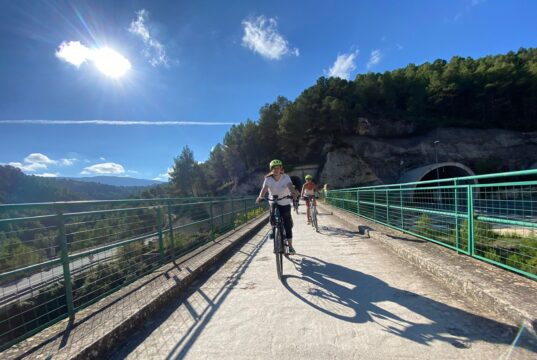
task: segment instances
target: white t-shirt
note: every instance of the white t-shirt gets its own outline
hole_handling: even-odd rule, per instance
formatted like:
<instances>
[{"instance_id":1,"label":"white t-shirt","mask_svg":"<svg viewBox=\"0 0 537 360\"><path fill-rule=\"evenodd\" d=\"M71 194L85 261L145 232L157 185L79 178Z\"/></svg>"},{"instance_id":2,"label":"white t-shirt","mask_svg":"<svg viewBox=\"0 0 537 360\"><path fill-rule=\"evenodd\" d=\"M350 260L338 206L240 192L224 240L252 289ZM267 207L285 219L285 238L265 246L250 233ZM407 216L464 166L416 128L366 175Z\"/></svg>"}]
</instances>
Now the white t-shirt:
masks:
<instances>
[{"instance_id":1,"label":"white t-shirt","mask_svg":"<svg viewBox=\"0 0 537 360\"><path fill-rule=\"evenodd\" d=\"M276 181L273 176L266 177L263 184L263 189L266 185L268 187L269 195L269 199L273 199L273 195L277 195L279 199L286 196L291 195L291 193L288 187L288 184L292 184L290 177L286 174L282 174L279 180L280 181ZM283 206L288 205L292 203L291 199L287 198L288 199L278 200L278 204Z\"/></svg>"}]
</instances>

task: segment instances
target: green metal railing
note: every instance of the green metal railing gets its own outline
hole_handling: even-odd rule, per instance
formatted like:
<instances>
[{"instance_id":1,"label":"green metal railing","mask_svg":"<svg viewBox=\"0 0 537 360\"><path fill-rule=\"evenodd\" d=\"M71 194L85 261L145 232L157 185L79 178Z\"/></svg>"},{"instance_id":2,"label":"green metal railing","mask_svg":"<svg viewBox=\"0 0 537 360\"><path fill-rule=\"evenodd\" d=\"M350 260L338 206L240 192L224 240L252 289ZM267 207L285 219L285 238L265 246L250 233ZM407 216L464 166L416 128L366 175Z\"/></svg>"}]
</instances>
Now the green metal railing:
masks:
<instances>
[{"instance_id":1,"label":"green metal railing","mask_svg":"<svg viewBox=\"0 0 537 360\"><path fill-rule=\"evenodd\" d=\"M0 205L0 351L66 317L73 319L75 312L86 307L154 270L164 264L170 262L263 213L266 208L255 204L253 197L233 198L179 198L140 200L94 201Z\"/></svg>"},{"instance_id":2,"label":"green metal railing","mask_svg":"<svg viewBox=\"0 0 537 360\"><path fill-rule=\"evenodd\" d=\"M537 280L537 170L521 171L399 184L373 186L356 188L333 190L327 192L325 201L329 204L362 217L444 246L459 252L502 267Z\"/></svg>"}]
</instances>

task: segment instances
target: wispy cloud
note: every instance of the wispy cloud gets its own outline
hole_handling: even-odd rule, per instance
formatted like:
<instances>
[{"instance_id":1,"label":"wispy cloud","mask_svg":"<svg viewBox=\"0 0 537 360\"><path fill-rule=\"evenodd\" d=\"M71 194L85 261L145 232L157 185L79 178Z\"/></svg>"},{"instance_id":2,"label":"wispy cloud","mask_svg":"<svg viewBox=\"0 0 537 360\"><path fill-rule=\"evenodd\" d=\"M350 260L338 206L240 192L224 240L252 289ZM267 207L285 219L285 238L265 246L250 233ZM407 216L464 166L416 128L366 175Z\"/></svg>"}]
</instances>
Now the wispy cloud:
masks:
<instances>
[{"instance_id":1,"label":"wispy cloud","mask_svg":"<svg viewBox=\"0 0 537 360\"><path fill-rule=\"evenodd\" d=\"M36 176L45 177L57 177L61 174L57 173L42 173L40 174L35 174Z\"/></svg>"},{"instance_id":2,"label":"wispy cloud","mask_svg":"<svg viewBox=\"0 0 537 360\"><path fill-rule=\"evenodd\" d=\"M186 125L212 126L235 125L239 123L231 122L212 122L190 121L145 121L111 120L0 120L0 124L11 124L22 125L26 124L39 125L101 125L124 126L136 125L145 126L163 126Z\"/></svg>"},{"instance_id":3,"label":"wispy cloud","mask_svg":"<svg viewBox=\"0 0 537 360\"><path fill-rule=\"evenodd\" d=\"M78 41L64 41L59 46L55 54L56 57L79 68L83 64L87 62L91 62L102 72L106 75L112 77L117 77L122 75L130 69L131 65L128 59L116 51L107 47L99 48L90 48L82 44Z\"/></svg>"},{"instance_id":4,"label":"wispy cloud","mask_svg":"<svg viewBox=\"0 0 537 360\"><path fill-rule=\"evenodd\" d=\"M337 56L336 60L328 72L328 77L336 77L349 80L351 71L356 70L355 59L358 54L358 51L344 54Z\"/></svg>"},{"instance_id":5,"label":"wispy cloud","mask_svg":"<svg viewBox=\"0 0 537 360\"><path fill-rule=\"evenodd\" d=\"M465 0L466 4L464 10L460 11L451 19L454 23L455 22L459 21L463 16L471 11L475 7L485 3L487 1L485 0ZM449 19L445 20L449 22Z\"/></svg>"},{"instance_id":6,"label":"wispy cloud","mask_svg":"<svg viewBox=\"0 0 537 360\"><path fill-rule=\"evenodd\" d=\"M169 175L173 170L173 168L171 167L169 167L166 173L159 174L158 176L152 179L153 180L166 182L169 181L170 177L170 175Z\"/></svg>"},{"instance_id":7,"label":"wispy cloud","mask_svg":"<svg viewBox=\"0 0 537 360\"><path fill-rule=\"evenodd\" d=\"M374 66L378 64L380 62L382 58L382 54L380 50L381 49L376 49L371 52L371 54L369 60L367 64L367 69L369 69Z\"/></svg>"},{"instance_id":8,"label":"wispy cloud","mask_svg":"<svg viewBox=\"0 0 537 360\"><path fill-rule=\"evenodd\" d=\"M111 162L103 163L93 165L85 168L81 173L83 175L93 175L100 174L98 175L109 174L124 174L125 170L123 166L119 164Z\"/></svg>"},{"instance_id":9,"label":"wispy cloud","mask_svg":"<svg viewBox=\"0 0 537 360\"><path fill-rule=\"evenodd\" d=\"M7 164L19 168L24 171L29 172L33 172L38 170L42 170L46 169L50 166L71 166L78 160L73 158L67 159L63 159L55 160L51 159L47 156L41 153L31 153L25 158L23 162L11 162Z\"/></svg>"},{"instance_id":10,"label":"wispy cloud","mask_svg":"<svg viewBox=\"0 0 537 360\"><path fill-rule=\"evenodd\" d=\"M144 43L143 55L147 58L150 64L155 67L161 65L167 67L169 66L169 59L166 53L165 46L154 37L150 32L147 22L149 15L149 11L142 9L136 12L136 19L132 21L129 28L129 32L139 37Z\"/></svg>"},{"instance_id":11,"label":"wispy cloud","mask_svg":"<svg viewBox=\"0 0 537 360\"><path fill-rule=\"evenodd\" d=\"M265 58L272 60L279 60L285 55L289 54L290 55L299 56L299 49L290 47L289 43L277 30L277 18L267 18L262 15L254 19L244 20L242 23L244 30L244 34L242 40L242 45L259 54Z\"/></svg>"}]
</instances>

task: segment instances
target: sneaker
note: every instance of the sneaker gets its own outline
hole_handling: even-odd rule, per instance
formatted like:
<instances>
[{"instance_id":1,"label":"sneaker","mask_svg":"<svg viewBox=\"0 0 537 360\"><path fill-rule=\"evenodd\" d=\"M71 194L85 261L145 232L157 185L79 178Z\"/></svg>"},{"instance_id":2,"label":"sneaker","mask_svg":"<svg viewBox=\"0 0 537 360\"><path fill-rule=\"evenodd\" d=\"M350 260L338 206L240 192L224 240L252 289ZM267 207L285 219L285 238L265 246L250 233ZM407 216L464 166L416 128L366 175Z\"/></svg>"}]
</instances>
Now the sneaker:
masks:
<instances>
[{"instance_id":1,"label":"sneaker","mask_svg":"<svg viewBox=\"0 0 537 360\"><path fill-rule=\"evenodd\" d=\"M289 247L289 255L295 255L296 253L295 249L293 247Z\"/></svg>"}]
</instances>

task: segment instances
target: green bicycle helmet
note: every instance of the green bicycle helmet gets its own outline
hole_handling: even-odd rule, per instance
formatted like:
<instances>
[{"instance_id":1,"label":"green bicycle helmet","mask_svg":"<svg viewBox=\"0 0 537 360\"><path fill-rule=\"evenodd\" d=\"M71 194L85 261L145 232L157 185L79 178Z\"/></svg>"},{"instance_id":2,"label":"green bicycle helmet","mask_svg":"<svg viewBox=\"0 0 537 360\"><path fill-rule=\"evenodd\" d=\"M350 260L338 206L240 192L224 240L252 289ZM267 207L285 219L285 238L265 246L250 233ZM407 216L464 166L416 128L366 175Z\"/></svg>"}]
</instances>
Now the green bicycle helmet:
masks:
<instances>
[{"instance_id":1,"label":"green bicycle helmet","mask_svg":"<svg viewBox=\"0 0 537 360\"><path fill-rule=\"evenodd\" d=\"M283 164L281 160L275 159L271 161L269 165L271 171L274 168L272 167L279 166L283 166Z\"/></svg>"},{"instance_id":2,"label":"green bicycle helmet","mask_svg":"<svg viewBox=\"0 0 537 360\"><path fill-rule=\"evenodd\" d=\"M313 180L313 176L309 175L306 175L305 178L305 180Z\"/></svg>"}]
</instances>

